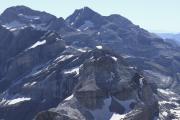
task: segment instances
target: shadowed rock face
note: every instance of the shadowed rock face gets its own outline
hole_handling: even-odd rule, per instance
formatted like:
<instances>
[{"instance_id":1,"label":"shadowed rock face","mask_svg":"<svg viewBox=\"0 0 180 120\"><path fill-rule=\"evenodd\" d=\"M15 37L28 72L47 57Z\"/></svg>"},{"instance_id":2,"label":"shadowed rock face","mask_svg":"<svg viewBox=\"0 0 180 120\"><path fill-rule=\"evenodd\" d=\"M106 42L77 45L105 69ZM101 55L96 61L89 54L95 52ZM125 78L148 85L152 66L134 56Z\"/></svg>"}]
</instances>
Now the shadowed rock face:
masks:
<instances>
[{"instance_id":1,"label":"shadowed rock face","mask_svg":"<svg viewBox=\"0 0 180 120\"><path fill-rule=\"evenodd\" d=\"M119 15L103 16L86 7L82 9L77 10L65 20L61 18L57 18L50 14L33 10L24 6L15 6L7 9L0 17L0 110L0 119L11 120L32 120L33 118L39 120L57 120L61 119L70 120L114 120L115 118L129 120L148 120L155 119L155 116L160 119L179 119L179 102L180 60L180 48L166 42L157 36L135 25L127 19Z\"/></svg>"}]
</instances>

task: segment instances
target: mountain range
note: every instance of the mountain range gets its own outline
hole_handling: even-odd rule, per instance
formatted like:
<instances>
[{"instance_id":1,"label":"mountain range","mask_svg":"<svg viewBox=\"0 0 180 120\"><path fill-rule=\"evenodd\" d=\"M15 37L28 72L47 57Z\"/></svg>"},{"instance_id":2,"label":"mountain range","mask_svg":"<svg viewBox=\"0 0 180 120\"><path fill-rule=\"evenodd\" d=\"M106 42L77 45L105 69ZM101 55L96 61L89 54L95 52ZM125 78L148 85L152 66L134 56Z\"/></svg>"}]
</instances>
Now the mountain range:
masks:
<instances>
[{"instance_id":1,"label":"mountain range","mask_svg":"<svg viewBox=\"0 0 180 120\"><path fill-rule=\"evenodd\" d=\"M75 10L70 16L65 19L61 17L59 18L46 12L33 10L25 6L15 6L6 9L0 16L0 120L122 120L178 120L180 116L180 47L168 42L154 33L151 33L137 25L135 25L129 20L118 14L114 14L107 16L103 16L87 7Z\"/></svg>"},{"instance_id":2,"label":"mountain range","mask_svg":"<svg viewBox=\"0 0 180 120\"><path fill-rule=\"evenodd\" d=\"M168 42L172 42L170 43L175 44L180 45L180 34L168 33L157 33L157 34Z\"/></svg>"}]
</instances>

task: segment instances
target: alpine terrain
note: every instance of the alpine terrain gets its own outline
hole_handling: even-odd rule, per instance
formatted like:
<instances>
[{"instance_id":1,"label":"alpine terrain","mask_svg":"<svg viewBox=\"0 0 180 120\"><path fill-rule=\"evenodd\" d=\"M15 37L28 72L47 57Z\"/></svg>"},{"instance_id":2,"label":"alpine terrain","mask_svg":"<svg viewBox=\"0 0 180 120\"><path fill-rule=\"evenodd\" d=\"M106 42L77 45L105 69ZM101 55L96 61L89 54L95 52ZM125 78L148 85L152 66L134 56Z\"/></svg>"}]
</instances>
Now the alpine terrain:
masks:
<instances>
[{"instance_id":1,"label":"alpine terrain","mask_svg":"<svg viewBox=\"0 0 180 120\"><path fill-rule=\"evenodd\" d=\"M177 46L150 32L134 24L129 20L118 14L113 14L109 16L103 16L87 7L75 10L70 16L65 19L57 17L48 13L34 10L25 6L15 6L6 9L0 16L0 120L180 120L180 46Z\"/></svg>"}]
</instances>

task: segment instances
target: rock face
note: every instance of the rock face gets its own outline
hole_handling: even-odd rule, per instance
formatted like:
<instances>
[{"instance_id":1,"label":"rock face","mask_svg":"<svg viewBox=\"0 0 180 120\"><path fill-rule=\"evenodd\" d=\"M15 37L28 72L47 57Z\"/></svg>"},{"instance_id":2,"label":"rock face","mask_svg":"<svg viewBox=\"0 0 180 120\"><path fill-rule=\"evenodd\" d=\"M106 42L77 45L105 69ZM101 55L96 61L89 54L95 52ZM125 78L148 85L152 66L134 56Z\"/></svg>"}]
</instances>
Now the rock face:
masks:
<instances>
[{"instance_id":1,"label":"rock face","mask_svg":"<svg viewBox=\"0 0 180 120\"><path fill-rule=\"evenodd\" d=\"M58 75L55 74L57 73L50 73L39 75L42 71L43 73L44 68L48 67L48 62L51 62L56 57L63 51L65 50L65 43L60 37L53 33L47 33L44 35L42 35L42 38L32 44L25 49L17 55L13 56L14 57L9 58L7 63L3 64L4 72L0 81L1 98L0 107L0 118L9 119L32 119L32 118L39 110L44 109L51 106L52 105L54 105L59 98L56 98L56 92L52 89L53 94L51 94L50 89L49 87L44 84L48 84L46 82L38 85L37 83L46 77L47 74L52 74L47 77L53 76L55 80ZM56 81L52 82L52 87L54 87L53 84L56 86ZM44 99L46 97L50 99L49 101ZM21 112L22 116L17 115ZM50 71L48 69L44 71L46 72ZM47 92L44 91L49 91L49 95ZM27 112L30 113L26 115ZM42 94L46 93L46 95ZM51 78L46 78L49 79Z\"/></svg>"},{"instance_id":2,"label":"rock face","mask_svg":"<svg viewBox=\"0 0 180 120\"><path fill-rule=\"evenodd\" d=\"M92 55L91 59L86 61L81 67L80 72L79 81L72 95L64 100L64 102L60 103L57 108L54 108L47 111L42 112L37 115L36 120L77 120L81 119L88 120L108 120L113 119L114 115L120 116L123 118L121 119L137 120L141 119L146 120L154 119L153 118L158 115L158 102L153 91L152 87L145 78L137 73L137 71L128 66L125 62L121 57L115 56L104 50L96 50L88 53Z\"/></svg>"},{"instance_id":3,"label":"rock face","mask_svg":"<svg viewBox=\"0 0 180 120\"><path fill-rule=\"evenodd\" d=\"M70 27L78 29L77 31L63 36L63 39L65 39L68 45L72 45L81 47L87 46L85 47L95 48L95 46L100 45L104 47L111 48L117 53L124 57L132 66L136 66L152 79L152 77L159 87L164 88L168 88L170 87L176 91L178 90L178 86L175 82L179 82L178 74L180 73L179 69L180 61L180 53L177 51L180 51L180 48L173 45L165 41L160 37L141 28L125 18L119 15L102 16L86 7L76 11L70 16L66 20ZM95 18L103 22L97 22ZM88 16L94 16L90 18Z\"/></svg>"},{"instance_id":4,"label":"rock face","mask_svg":"<svg viewBox=\"0 0 180 120\"><path fill-rule=\"evenodd\" d=\"M109 119L114 120L123 118L127 120L176 119L180 119L179 115L180 71L180 48L164 41L163 39L141 28L122 16L118 15L103 16L87 7L77 10L66 19L58 18L48 13L34 10L24 6L16 6L6 9L0 16L0 119L9 120L30 120L34 119L39 120L56 120L60 119L71 120L107 120Z\"/></svg>"},{"instance_id":5,"label":"rock face","mask_svg":"<svg viewBox=\"0 0 180 120\"><path fill-rule=\"evenodd\" d=\"M70 25L76 28L79 28L81 30L86 30L90 28L94 28L98 29L100 27L107 22L106 21L100 14L99 14L95 12L89 8L87 7L82 8L84 9L79 9L77 10L71 15L66 19L66 22Z\"/></svg>"},{"instance_id":6,"label":"rock face","mask_svg":"<svg viewBox=\"0 0 180 120\"><path fill-rule=\"evenodd\" d=\"M5 10L0 17L0 23L12 31L16 30L17 29L23 29L26 27L32 27L39 30L49 30L61 32L71 31L71 29L67 27L67 26L64 19L62 18L58 18L53 15L50 14L45 12L36 11L29 8L25 6L14 6L16 7L11 7Z\"/></svg>"}]
</instances>

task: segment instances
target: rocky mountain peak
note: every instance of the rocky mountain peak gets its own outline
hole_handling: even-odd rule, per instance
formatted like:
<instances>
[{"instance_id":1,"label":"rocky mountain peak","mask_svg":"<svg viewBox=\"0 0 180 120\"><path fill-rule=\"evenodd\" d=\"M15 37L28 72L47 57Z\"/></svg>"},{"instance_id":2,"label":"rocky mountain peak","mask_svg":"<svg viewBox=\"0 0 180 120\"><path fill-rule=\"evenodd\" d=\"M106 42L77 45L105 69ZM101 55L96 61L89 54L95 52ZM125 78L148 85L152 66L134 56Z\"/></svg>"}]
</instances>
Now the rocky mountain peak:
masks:
<instances>
[{"instance_id":1,"label":"rocky mountain peak","mask_svg":"<svg viewBox=\"0 0 180 120\"><path fill-rule=\"evenodd\" d=\"M62 28L66 28L65 22L63 18L58 18L53 15L50 14L45 12L33 10L25 6L15 6L13 7L8 8L1 14L0 18L1 24L5 26L8 29L17 29L15 30L23 29L25 27L32 27L36 29L47 30L52 30L57 31L61 29Z\"/></svg>"},{"instance_id":2,"label":"rocky mountain peak","mask_svg":"<svg viewBox=\"0 0 180 120\"><path fill-rule=\"evenodd\" d=\"M180 60L180 50L168 44L162 39L135 25L129 20L119 15L114 14L109 16L103 16L87 7L77 10L69 17L65 20L62 18L57 18L47 13L33 10L24 6L15 6L7 9L0 17L0 39L0 119L7 120L31 120L36 116L35 120L113 120L118 119L133 120L172 119L179 119L179 113L180 69L179 70Z\"/></svg>"},{"instance_id":3,"label":"rocky mountain peak","mask_svg":"<svg viewBox=\"0 0 180 120\"><path fill-rule=\"evenodd\" d=\"M78 11L82 13L83 14L89 14L87 13L92 14L98 14L90 8L86 6L82 8L77 10Z\"/></svg>"},{"instance_id":4,"label":"rocky mountain peak","mask_svg":"<svg viewBox=\"0 0 180 120\"><path fill-rule=\"evenodd\" d=\"M93 15L97 14L101 15L100 14L94 11L88 7L83 7L83 8L75 10L76 11L72 14L78 14L85 17L85 16L88 17L89 15Z\"/></svg>"},{"instance_id":5,"label":"rocky mountain peak","mask_svg":"<svg viewBox=\"0 0 180 120\"><path fill-rule=\"evenodd\" d=\"M13 13L18 13L16 14L20 13L24 13L28 14L30 11L32 14L32 11L35 11L30 8L26 6L21 5L23 6L21 6L13 6L6 9L2 14L3 15L9 12L10 14L10 12Z\"/></svg>"},{"instance_id":6,"label":"rocky mountain peak","mask_svg":"<svg viewBox=\"0 0 180 120\"><path fill-rule=\"evenodd\" d=\"M102 16L98 13L94 11L87 7L84 7L84 8L76 10L75 11L75 12L66 19L67 23L70 25L80 29L96 28L97 28L101 26L101 25L105 23L105 21Z\"/></svg>"},{"instance_id":7,"label":"rocky mountain peak","mask_svg":"<svg viewBox=\"0 0 180 120\"><path fill-rule=\"evenodd\" d=\"M106 49L96 49L88 53L91 57L85 62L82 68L83 69L81 72L80 81L81 81L79 86L77 86L77 91L81 91L85 90L86 91L90 90L94 91L96 89L94 88L100 89L104 91L108 92L113 91L113 88L110 87L114 86L120 79L120 77L118 73L118 66L121 66L122 68L121 70L122 71L126 71L126 70L123 70L123 68L126 69L127 68L127 71L132 71L130 70L134 71L131 69L129 69L129 67L123 59L123 58L113 53ZM92 84L92 89L91 87ZM109 93L105 93L107 94ZM123 67L122 66L125 66ZM88 84L89 83L91 84Z\"/></svg>"},{"instance_id":8,"label":"rocky mountain peak","mask_svg":"<svg viewBox=\"0 0 180 120\"><path fill-rule=\"evenodd\" d=\"M34 10L26 6L12 6L14 7L10 7L5 10L2 14L2 16L10 14L15 14L20 15L18 14L30 15L35 16L36 15L45 14L50 15L50 14L45 12ZM52 14L51 16L53 16Z\"/></svg>"},{"instance_id":9,"label":"rocky mountain peak","mask_svg":"<svg viewBox=\"0 0 180 120\"><path fill-rule=\"evenodd\" d=\"M41 18L42 17L44 16L42 15L49 17L47 16L56 17L45 12L35 11L37 10L32 10L31 8L24 6L12 6L14 7L7 8L1 15L1 20L6 23L13 22L11 21L17 20L15 21L21 20L19 21L31 20L31 21L35 19L37 20Z\"/></svg>"}]
</instances>

